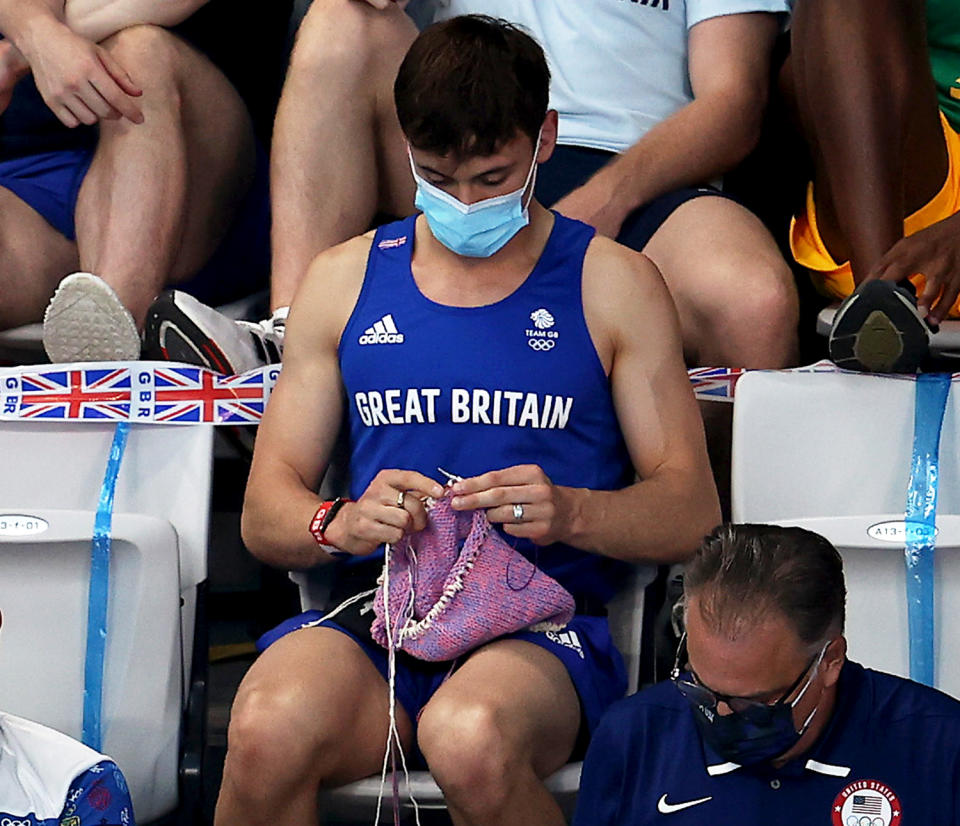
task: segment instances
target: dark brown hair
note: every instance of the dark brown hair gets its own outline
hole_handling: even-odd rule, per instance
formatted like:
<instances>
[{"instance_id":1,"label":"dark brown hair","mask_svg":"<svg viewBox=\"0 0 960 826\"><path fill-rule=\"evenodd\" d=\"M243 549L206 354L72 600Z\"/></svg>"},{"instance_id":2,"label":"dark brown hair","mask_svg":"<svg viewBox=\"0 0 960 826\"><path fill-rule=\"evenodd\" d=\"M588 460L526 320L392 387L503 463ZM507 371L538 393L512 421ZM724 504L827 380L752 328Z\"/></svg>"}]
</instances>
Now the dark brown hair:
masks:
<instances>
[{"instance_id":1,"label":"dark brown hair","mask_svg":"<svg viewBox=\"0 0 960 826\"><path fill-rule=\"evenodd\" d=\"M705 538L695 557L684 568L684 595L696 594L703 617L719 630L725 627L732 630L743 624L751 624L772 611L779 611L793 627L803 643L818 646L832 634L841 633L844 627L846 594L841 557L832 544L820 535L802 528L755 524L728 524L720 526Z\"/></svg>"},{"instance_id":2,"label":"dark brown hair","mask_svg":"<svg viewBox=\"0 0 960 826\"><path fill-rule=\"evenodd\" d=\"M521 132L535 141L547 112L550 74L543 51L537 42L515 25L483 15L466 15L452 18L426 28L412 44L400 68L394 86L395 103L401 127L413 147L441 155L453 154L460 157L492 154Z\"/></svg>"}]
</instances>

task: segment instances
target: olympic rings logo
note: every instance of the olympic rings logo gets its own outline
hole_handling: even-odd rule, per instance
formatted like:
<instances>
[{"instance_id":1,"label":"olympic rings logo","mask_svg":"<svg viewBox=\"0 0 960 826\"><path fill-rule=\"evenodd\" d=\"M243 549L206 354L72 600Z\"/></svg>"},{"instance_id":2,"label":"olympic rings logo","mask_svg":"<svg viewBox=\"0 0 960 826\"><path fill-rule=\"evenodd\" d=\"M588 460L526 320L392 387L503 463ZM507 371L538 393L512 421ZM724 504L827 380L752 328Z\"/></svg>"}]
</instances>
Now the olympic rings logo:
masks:
<instances>
[{"instance_id":1,"label":"olympic rings logo","mask_svg":"<svg viewBox=\"0 0 960 826\"><path fill-rule=\"evenodd\" d=\"M9 818L3 818L0 822L0 826L31 826L31 820L16 820Z\"/></svg>"},{"instance_id":2,"label":"olympic rings logo","mask_svg":"<svg viewBox=\"0 0 960 826\"><path fill-rule=\"evenodd\" d=\"M530 338L527 340L529 346L536 351L549 351L555 346L556 340L552 339Z\"/></svg>"}]
</instances>

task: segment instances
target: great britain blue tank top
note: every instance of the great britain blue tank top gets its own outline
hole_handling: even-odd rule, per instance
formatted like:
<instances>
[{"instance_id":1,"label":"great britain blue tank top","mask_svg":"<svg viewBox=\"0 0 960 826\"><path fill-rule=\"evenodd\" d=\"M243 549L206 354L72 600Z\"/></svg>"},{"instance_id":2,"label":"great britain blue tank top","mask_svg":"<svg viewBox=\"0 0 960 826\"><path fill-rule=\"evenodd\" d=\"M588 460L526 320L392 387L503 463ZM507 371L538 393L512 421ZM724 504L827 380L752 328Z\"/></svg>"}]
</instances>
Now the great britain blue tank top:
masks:
<instances>
[{"instance_id":1,"label":"great britain blue tank top","mask_svg":"<svg viewBox=\"0 0 960 826\"><path fill-rule=\"evenodd\" d=\"M591 227L558 214L542 254L530 274L514 292L493 304L477 307L439 305L421 293L411 271L416 216L381 227L373 239L362 290L339 343L340 367L347 397L351 451L350 472L352 497L360 496L378 471L387 468L412 469L445 483L438 467L464 477L519 464L539 464L555 484L599 490L614 490L633 482L634 474L613 407L609 383L587 328L582 305L582 268L586 250L595 232ZM542 547L508 536L507 540L577 597L606 601L616 591L625 571L622 563L561 544Z\"/></svg>"}]
</instances>

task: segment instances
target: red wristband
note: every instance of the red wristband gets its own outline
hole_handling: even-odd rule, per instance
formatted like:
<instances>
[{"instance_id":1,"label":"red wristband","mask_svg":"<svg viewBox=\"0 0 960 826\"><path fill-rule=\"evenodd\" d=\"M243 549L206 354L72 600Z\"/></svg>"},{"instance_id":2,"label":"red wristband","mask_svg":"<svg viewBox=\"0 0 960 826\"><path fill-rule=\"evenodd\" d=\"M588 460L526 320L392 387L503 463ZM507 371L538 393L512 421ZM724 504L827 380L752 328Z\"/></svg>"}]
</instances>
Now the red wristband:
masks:
<instances>
[{"instance_id":1,"label":"red wristband","mask_svg":"<svg viewBox=\"0 0 960 826\"><path fill-rule=\"evenodd\" d=\"M326 537L326 531L335 516L342 506L352 500L339 497L334 500L323 502L317 510L310 524L309 530L318 544L325 546L330 546L332 545Z\"/></svg>"}]
</instances>

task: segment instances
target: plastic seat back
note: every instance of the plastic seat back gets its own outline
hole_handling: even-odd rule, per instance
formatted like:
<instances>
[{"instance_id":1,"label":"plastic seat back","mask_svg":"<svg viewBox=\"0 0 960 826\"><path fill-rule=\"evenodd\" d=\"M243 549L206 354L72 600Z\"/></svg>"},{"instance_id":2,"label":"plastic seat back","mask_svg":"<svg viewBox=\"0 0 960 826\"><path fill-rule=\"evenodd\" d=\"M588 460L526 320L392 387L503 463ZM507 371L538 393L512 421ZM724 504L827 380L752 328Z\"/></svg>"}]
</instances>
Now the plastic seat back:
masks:
<instances>
[{"instance_id":1,"label":"plastic seat back","mask_svg":"<svg viewBox=\"0 0 960 826\"><path fill-rule=\"evenodd\" d=\"M909 380L871 375L759 372L746 374L738 383L734 414L732 473L732 513L734 521L796 525L821 533L837 547L843 557L848 595L846 636L852 658L879 670L909 677L909 633L907 618L904 518L912 455L915 383ZM953 654L956 644L954 617L960 609L960 417L955 389L949 396L941 437L935 593L937 687L960 698L960 662Z\"/></svg>"},{"instance_id":2,"label":"plastic seat back","mask_svg":"<svg viewBox=\"0 0 960 826\"><path fill-rule=\"evenodd\" d=\"M177 805L180 724L192 653L197 585L205 579L213 430L208 426L184 427L137 425L131 428L117 483L114 507L110 594L103 704L104 751L118 761L128 778L138 819L145 822L168 812ZM111 424L16 422L0 422L0 568L0 606L5 622L0 639L0 707L80 738L91 541L98 497L115 426ZM48 527L40 533L12 525L16 516L42 520Z\"/></svg>"}]
</instances>

